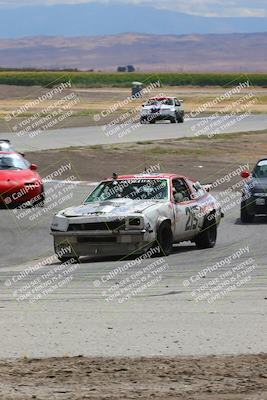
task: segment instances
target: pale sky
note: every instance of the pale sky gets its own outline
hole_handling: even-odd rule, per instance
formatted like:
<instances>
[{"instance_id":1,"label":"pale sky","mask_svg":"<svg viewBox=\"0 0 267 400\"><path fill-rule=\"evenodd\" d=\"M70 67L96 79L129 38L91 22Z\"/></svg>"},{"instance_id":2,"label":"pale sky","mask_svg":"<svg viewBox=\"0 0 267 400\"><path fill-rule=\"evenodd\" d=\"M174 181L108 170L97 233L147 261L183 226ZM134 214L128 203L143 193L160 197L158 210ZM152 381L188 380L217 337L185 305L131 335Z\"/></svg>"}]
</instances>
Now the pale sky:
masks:
<instances>
[{"instance_id":1,"label":"pale sky","mask_svg":"<svg viewBox=\"0 0 267 400\"><path fill-rule=\"evenodd\" d=\"M44 5L67 4L71 4L88 3L92 2L96 3L119 4L117 3L148 5L158 8L165 8L163 9L173 10L189 14L207 16L219 16L242 17L267 17L267 0L0 0L0 7L15 7L31 5Z\"/></svg>"}]
</instances>

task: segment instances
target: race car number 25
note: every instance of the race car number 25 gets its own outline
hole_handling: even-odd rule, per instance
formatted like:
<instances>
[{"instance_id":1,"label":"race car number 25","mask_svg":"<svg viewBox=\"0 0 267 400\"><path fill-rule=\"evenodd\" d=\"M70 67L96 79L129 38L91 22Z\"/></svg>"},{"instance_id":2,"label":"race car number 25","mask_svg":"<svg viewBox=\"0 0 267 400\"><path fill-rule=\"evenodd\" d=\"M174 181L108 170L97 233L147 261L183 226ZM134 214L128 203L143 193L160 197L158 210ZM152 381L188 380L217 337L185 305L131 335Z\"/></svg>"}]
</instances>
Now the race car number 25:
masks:
<instances>
[{"instance_id":1,"label":"race car number 25","mask_svg":"<svg viewBox=\"0 0 267 400\"><path fill-rule=\"evenodd\" d=\"M198 209L198 207L194 207L194 206L192 207L186 207L186 212L187 220L186 224L185 231L195 230L197 228L198 224L198 218L196 217L196 213Z\"/></svg>"}]
</instances>

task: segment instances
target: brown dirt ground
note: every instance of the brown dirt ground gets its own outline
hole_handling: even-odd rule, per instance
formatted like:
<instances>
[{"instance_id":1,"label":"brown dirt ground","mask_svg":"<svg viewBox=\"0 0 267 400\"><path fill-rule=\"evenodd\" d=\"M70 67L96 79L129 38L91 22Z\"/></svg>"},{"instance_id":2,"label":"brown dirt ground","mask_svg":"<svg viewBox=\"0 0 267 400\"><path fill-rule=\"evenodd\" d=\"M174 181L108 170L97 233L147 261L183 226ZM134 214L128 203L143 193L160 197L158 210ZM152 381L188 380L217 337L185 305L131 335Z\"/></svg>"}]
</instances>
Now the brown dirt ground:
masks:
<instances>
[{"instance_id":1,"label":"brown dirt ground","mask_svg":"<svg viewBox=\"0 0 267 400\"><path fill-rule=\"evenodd\" d=\"M253 167L257 159L267 156L267 130L259 133L221 135L211 139L204 138L196 139L166 140L162 141L114 145L110 146L96 146L37 152L27 153L26 157L32 162L38 164L41 175L45 176L48 172L48 166L58 165L60 159L69 160L76 172L77 179L93 182L98 181L110 176L114 172L121 174L141 173L148 167L160 164L161 172L179 173L197 179L203 183L209 183L235 170L238 166L248 163Z\"/></svg>"},{"instance_id":2,"label":"brown dirt ground","mask_svg":"<svg viewBox=\"0 0 267 400\"><path fill-rule=\"evenodd\" d=\"M44 359L23 359L12 361L0 361L0 398L5 400L48 399L80 400L84 399L99 400L128 400L132 399L175 400L267 400L267 355L261 354L259 355L249 355L194 358L185 357L179 358L164 358L160 357L146 358L85 358L81 356L70 358L69 357Z\"/></svg>"},{"instance_id":3,"label":"brown dirt ground","mask_svg":"<svg viewBox=\"0 0 267 400\"><path fill-rule=\"evenodd\" d=\"M30 116L54 103L56 98L61 98L68 94L74 92L79 99L79 103L72 107L73 114L57 125L53 128L63 128L95 126L94 115L108 109L119 101L123 101L131 95L131 90L123 88L74 88L65 91L63 95L54 98L50 101L43 102L39 105L31 107L24 116L12 120L18 123ZM113 112L106 117L101 119L101 124L108 124L115 121L126 112L141 106L146 98L164 93L167 95L177 96L183 98L186 114L207 102L214 100L218 95L218 88L223 93L224 89L217 87L197 88L199 87L164 87L157 89L143 99L133 101ZM4 117L22 105L26 104L31 100L33 100L46 93L49 89L37 86L27 87L7 85L0 85L0 133L7 132L11 129L9 125L4 119ZM249 110L253 113L267 113L266 100L267 98L266 89L258 88L255 94L256 103L249 106ZM223 109L235 100L242 98L243 94L234 96L234 97L208 109L206 113L201 113L202 116L210 114Z\"/></svg>"}]
</instances>

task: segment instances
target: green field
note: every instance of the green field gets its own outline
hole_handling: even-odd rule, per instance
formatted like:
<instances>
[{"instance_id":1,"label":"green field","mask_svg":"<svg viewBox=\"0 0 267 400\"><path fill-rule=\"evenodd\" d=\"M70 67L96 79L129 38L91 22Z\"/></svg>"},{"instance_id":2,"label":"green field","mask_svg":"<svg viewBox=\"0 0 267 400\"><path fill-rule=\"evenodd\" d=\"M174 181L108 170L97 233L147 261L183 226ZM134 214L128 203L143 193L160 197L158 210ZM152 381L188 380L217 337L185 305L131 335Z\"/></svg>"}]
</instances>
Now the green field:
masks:
<instances>
[{"instance_id":1,"label":"green field","mask_svg":"<svg viewBox=\"0 0 267 400\"><path fill-rule=\"evenodd\" d=\"M52 87L57 85L70 79L73 85L79 87L130 87L133 81L139 81L148 84L159 80L164 86L234 86L240 82L248 80L255 86L267 86L267 73L250 73L246 74L228 73L113 73L95 72L41 71L2 71L0 73L0 84L16 85L23 86L33 86L35 85L47 87Z\"/></svg>"}]
</instances>

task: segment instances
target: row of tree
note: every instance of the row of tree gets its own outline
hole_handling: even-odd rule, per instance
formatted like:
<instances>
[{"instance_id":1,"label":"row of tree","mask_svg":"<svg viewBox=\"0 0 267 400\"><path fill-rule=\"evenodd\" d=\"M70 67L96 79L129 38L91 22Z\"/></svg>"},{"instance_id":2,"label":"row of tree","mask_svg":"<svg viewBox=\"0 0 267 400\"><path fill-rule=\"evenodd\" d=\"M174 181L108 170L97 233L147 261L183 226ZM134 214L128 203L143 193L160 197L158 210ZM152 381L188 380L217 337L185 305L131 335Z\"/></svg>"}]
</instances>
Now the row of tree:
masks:
<instances>
[{"instance_id":1,"label":"row of tree","mask_svg":"<svg viewBox=\"0 0 267 400\"><path fill-rule=\"evenodd\" d=\"M117 71L118 72L135 72L135 67L132 65L128 65L126 66L118 66Z\"/></svg>"}]
</instances>

